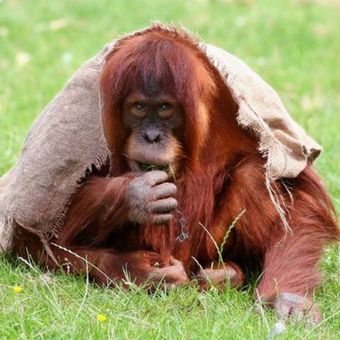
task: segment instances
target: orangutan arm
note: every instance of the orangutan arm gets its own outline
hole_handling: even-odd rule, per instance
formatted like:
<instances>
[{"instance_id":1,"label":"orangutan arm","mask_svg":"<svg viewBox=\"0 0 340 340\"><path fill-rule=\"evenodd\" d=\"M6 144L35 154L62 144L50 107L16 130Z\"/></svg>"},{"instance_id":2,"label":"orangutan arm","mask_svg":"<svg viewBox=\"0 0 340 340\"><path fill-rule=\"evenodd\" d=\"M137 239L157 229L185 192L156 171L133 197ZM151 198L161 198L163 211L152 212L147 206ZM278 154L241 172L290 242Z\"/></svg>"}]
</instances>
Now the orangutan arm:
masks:
<instances>
[{"instance_id":1,"label":"orangutan arm","mask_svg":"<svg viewBox=\"0 0 340 340\"><path fill-rule=\"evenodd\" d=\"M157 171L152 171L144 174L127 174L121 177L108 178L94 177L87 182L75 195L70 206L60 239L60 243L67 245L83 243L85 239L89 239L92 245L99 244L105 240L111 232L129 222L141 224L146 223L161 224L168 223L172 218L171 211L176 208L177 202L173 197L176 193L176 185L166 182L168 176L165 172Z\"/></svg>"}]
</instances>

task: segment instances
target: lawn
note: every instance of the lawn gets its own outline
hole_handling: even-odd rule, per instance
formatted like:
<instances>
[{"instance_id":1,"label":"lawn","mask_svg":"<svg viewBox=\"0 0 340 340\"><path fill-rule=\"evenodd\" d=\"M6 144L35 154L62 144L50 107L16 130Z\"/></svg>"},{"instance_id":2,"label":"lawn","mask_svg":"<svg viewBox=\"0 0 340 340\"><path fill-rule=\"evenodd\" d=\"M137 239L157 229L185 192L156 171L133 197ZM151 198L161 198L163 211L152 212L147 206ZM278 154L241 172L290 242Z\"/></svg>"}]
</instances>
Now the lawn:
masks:
<instances>
[{"instance_id":1,"label":"lawn","mask_svg":"<svg viewBox=\"0 0 340 340\"><path fill-rule=\"evenodd\" d=\"M153 20L182 24L209 42L222 47L242 58L278 91L290 113L324 148L324 153L315 164L332 195L338 212L340 211L340 100L340 1L324 0L259 1L205 0L190 1L176 0L74 1L0 0L0 175L6 172L17 161L26 134L35 117L60 89L72 73L107 42L124 33L146 26ZM35 338L62 339L78 338L93 339L117 338L222 339L265 339L275 324L275 318L270 311L260 314L254 313L252 298L253 285L240 291L228 289L218 295L214 290L202 295L192 287L149 296L138 288L128 292L119 289L105 290L87 283L86 279L70 277L66 275L42 273L35 267L28 267L23 263L15 264L9 256L1 256L0 261L0 338L17 339ZM317 291L316 300L326 318L320 325L289 324L279 339L340 339L340 248L334 247L327 250L322 262L325 279L322 287Z\"/></svg>"}]
</instances>

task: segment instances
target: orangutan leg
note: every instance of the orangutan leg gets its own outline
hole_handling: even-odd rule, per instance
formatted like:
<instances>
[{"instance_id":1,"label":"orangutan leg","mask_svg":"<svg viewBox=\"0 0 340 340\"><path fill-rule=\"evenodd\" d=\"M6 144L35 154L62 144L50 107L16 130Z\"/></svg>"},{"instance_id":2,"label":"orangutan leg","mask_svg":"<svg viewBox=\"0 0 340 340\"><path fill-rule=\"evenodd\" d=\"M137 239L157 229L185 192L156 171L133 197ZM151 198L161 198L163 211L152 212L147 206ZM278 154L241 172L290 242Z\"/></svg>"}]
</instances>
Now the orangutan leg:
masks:
<instances>
[{"instance_id":1,"label":"orangutan leg","mask_svg":"<svg viewBox=\"0 0 340 340\"><path fill-rule=\"evenodd\" d=\"M73 272L77 274L83 274L87 272L92 279L99 284L104 285L110 285L116 282L121 282L126 286L132 283L140 285L170 287L183 284L188 282L187 275L181 262L172 258L170 260L170 264L165 266L162 262L162 255L149 251L138 251L122 253L118 253L107 249L94 249L72 248L67 251L62 249L53 250L59 263L64 270Z\"/></svg>"}]
</instances>

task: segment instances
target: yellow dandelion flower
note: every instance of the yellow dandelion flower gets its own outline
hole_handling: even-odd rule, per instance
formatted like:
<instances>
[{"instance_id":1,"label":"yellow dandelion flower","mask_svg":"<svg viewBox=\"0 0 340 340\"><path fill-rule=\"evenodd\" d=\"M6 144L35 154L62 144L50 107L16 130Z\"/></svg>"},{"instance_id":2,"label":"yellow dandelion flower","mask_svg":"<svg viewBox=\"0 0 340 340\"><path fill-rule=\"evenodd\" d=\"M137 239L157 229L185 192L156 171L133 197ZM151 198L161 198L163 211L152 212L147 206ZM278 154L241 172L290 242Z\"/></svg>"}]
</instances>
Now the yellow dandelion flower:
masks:
<instances>
[{"instance_id":1,"label":"yellow dandelion flower","mask_svg":"<svg viewBox=\"0 0 340 340\"><path fill-rule=\"evenodd\" d=\"M97 316L97 320L101 322L103 322L107 320L107 316L103 314L98 314Z\"/></svg>"},{"instance_id":2,"label":"yellow dandelion flower","mask_svg":"<svg viewBox=\"0 0 340 340\"><path fill-rule=\"evenodd\" d=\"M22 287L18 286L14 286L13 289L14 293L18 294L19 293L23 292L24 289Z\"/></svg>"}]
</instances>

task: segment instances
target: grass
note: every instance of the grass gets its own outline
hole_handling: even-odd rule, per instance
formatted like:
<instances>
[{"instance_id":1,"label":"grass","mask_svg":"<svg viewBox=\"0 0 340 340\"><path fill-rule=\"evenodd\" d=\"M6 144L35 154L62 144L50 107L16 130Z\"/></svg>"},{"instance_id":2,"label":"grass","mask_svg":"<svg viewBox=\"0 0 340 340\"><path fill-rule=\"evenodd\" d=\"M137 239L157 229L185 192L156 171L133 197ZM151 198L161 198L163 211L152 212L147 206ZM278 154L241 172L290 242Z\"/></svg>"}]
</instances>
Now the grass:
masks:
<instances>
[{"instance_id":1,"label":"grass","mask_svg":"<svg viewBox=\"0 0 340 340\"><path fill-rule=\"evenodd\" d=\"M205 40L220 46L241 57L278 91L291 114L304 128L324 146L325 152L316 165L332 195L338 212L340 207L340 133L340 103L338 97L340 89L340 25L340 2L334 0L240 1L214 0L184 1L180 0L158 1L151 0L99 1L66 1L0 0L0 68L1 80L0 103L0 175L14 165L19 156L23 141L33 120L63 85L77 67L99 50L105 43L121 34L146 26L153 20L183 24ZM221 295L213 291L201 295L192 287L150 297L138 288L128 292L117 289L111 290L99 289L89 284L82 278L76 278L61 274L50 275L20 263L15 265L8 256L1 256L0 261L0 338L16 339L35 338L61 339L78 338L102 339L109 338L265 339L276 322L271 312L260 315L253 312L252 286L240 291L227 289ZM302 323L288 325L280 339L340 339L340 274L339 270L340 254L338 247L327 250L322 262L325 278L323 286L318 290L316 299L326 318L319 326L307 326ZM20 292L12 290L16 285L24 289Z\"/></svg>"}]
</instances>

